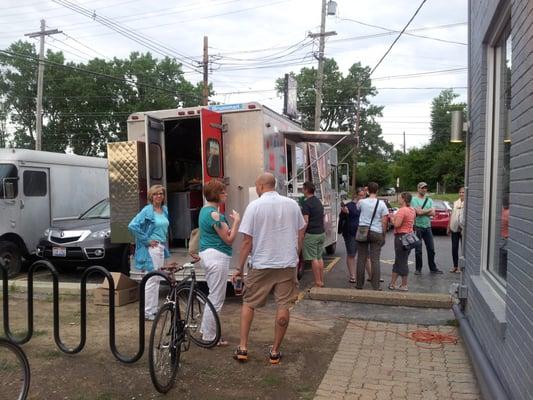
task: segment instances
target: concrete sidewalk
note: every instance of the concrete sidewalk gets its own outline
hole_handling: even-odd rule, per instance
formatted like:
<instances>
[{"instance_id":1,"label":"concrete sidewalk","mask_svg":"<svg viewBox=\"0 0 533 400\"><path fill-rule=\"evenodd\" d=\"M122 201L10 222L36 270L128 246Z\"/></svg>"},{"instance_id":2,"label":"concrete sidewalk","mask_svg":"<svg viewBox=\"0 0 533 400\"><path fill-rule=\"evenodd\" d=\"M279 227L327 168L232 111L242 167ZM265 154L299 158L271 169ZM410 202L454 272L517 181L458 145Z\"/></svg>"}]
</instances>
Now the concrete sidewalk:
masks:
<instances>
[{"instance_id":1,"label":"concrete sidewalk","mask_svg":"<svg viewBox=\"0 0 533 400\"><path fill-rule=\"evenodd\" d=\"M481 399L480 392L467 354L460 337L457 344L445 344L441 346L434 344L417 343L401 335L419 329L448 334L458 335L458 329L448 326L424 326L355 320L351 320L346 328L339 346L315 395L315 400L394 400L398 399L415 400L468 400Z\"/></svg>"}]
</instances>

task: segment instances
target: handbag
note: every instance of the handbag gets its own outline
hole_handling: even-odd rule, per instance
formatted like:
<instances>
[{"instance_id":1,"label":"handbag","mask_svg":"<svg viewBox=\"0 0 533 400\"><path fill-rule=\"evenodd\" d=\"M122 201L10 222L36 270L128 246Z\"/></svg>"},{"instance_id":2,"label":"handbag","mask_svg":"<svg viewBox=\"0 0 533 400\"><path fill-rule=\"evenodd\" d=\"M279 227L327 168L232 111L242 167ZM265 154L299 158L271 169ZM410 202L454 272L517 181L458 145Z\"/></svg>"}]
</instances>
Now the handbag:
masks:
<instances>
[{"instance_id":1,"label":"handbag","mask_svg":"<svg viewBox=\"0 0 533 400\"><path fill-rule=\"evenodd\" d=\"M367 242L370 229L370 225L371 226L377 210L379 203L379 199L377 199L376 205L373 212L369 226L358 226L355 238L356 241L361 242Z\"/></svg>"},{"instance_id":2,"label":"handbag","mask_svg":"<svg viewBox=\"0 0 533 400\"><path fill-rule=\"evenodd\" d=\"M348 222L348 218L346 214L342 212L341 212L339 216L338 226L338 230L337 233L339 234L343 234L345 227L345 226Z\"/></svg>"},{"instance_id":3,"label":"handbag","mask_svg":"<svg viewBox=\"0 0 533 400\"><path fill-rule=\"evenodd\" d=\"M401 238L401 241L403 249L406 250L410 250L419 246L421 243L420 238L413 232L412 232L404 234Z\"/></svg>"}]
</instances>

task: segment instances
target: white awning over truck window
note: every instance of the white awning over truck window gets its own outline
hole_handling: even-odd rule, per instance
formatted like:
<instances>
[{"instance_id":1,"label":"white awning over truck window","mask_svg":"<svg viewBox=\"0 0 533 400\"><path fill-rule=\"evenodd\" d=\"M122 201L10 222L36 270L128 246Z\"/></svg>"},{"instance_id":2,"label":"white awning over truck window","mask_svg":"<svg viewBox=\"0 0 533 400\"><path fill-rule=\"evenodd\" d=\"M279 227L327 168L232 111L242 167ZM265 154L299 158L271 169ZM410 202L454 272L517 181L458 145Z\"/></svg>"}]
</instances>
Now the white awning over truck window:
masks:
<instances>
[{"instance_id":1,"label":"white awning over truck window","mask_svg":"<svg viewBox=\"0 0 533 400\"><path fill-rule=\"evenodd\" d=\"M352 143L352 145L355 141L355 135L349 132L334 132L312 131L281 131L285 138L297 143L302 142L315 142L322 143L335 144L343 138L345 138L342 142L343 144Z\"/></svg>"}]
</instances>

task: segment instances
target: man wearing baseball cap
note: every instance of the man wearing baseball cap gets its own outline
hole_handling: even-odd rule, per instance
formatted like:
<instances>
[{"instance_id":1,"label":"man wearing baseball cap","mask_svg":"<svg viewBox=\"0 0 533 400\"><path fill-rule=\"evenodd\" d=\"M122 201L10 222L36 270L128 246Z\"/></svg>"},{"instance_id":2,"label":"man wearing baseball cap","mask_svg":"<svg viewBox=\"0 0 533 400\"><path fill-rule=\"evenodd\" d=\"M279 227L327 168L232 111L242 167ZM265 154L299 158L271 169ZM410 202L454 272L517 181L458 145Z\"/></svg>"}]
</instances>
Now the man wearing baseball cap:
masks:
<instances>
[{"instance_id":1,"label":"man wearing baseball cap","mask_svg":"<svg viewBox=\"0 0 533 400\"><path fill-rule=\"evenodd\" d=\"M434 242L432 233L430 217L435 215L435 210L433 207L433 201L427 194L428 186L426 182L419 182L417 186L418 191L417 196L414 196L411 202L411 206L415 209L416 214L415 225L415 230L418 237L424 241L427 253L428 263L431 274L440 274L444 273L435 265L435 257ZM415 275L420 275L422 268L422 246L415 247L415 264L416 266Z\"/></svg>"}]
</instances>

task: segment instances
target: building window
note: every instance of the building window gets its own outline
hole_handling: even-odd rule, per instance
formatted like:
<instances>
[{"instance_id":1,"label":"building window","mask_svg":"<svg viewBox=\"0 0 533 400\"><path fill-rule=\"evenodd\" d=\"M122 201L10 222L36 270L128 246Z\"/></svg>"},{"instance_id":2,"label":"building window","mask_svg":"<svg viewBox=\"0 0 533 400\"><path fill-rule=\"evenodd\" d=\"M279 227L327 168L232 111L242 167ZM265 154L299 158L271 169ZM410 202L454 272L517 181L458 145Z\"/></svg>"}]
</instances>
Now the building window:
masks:
<instances>
[{"instance_id":1,"label":"building window","mask_svg":"<svg viewBox=\"0 0 533 400\"><path fill-rule=\"evenodd\" d=\"M487 157L489 176L488 206L489 219L488 219L487 267L488 272L498 280L501 284L505 285L507 273L507 252L509 232L509 209L511 126L511 93L512 51L510 29L509 23L494 45L491 59L493 72L489 95L491 111L491 127L488 138L489 157Z\"/></svg>"}]
</instances>

